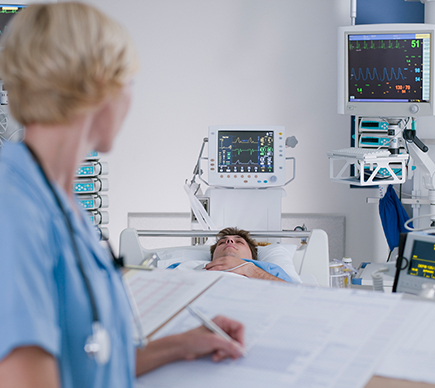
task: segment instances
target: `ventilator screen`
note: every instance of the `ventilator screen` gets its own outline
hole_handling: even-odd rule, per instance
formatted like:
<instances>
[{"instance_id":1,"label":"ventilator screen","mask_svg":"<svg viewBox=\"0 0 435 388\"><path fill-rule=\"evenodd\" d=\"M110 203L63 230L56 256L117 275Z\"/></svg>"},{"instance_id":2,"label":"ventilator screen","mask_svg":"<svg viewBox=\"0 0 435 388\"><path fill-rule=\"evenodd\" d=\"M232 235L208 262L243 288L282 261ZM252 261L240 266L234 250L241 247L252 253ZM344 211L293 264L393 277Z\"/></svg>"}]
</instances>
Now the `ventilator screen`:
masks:
<instances>
[{"instance_id":1,"label":"ventilator screen","mask_svg":"<svg viewBox=\"0 0 435 388\"><path fill-rule=\"evenodd\" d=\"M408 273L410 275L428 278L435 279L435 244L429 241L425 241L415 240L413 246Z\"/></svg>"}]
</instances>

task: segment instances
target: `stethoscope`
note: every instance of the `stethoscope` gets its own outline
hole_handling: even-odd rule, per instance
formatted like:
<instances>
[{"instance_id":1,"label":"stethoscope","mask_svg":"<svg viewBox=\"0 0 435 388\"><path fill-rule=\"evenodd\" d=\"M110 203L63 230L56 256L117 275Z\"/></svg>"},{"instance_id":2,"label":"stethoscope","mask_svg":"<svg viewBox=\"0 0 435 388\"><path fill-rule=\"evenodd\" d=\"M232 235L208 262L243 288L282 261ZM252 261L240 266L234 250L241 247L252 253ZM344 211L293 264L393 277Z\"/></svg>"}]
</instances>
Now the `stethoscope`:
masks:
<instances>
[{"instance_id":1,"label":"stethoscope","mask_svg":"<svg viewBox=\"0 0 435 388\"><path fill-rule=\"evenodd\" d=\"M92 314L92 334L87 339L84 348L84 350L89 357L94 358L99 365L104 365L109 361L111 350L111 343L109 334L100 321L94 293L91 286L90 281L85 272L81 255L77 245L71 220L66 211L57 192L48 178L37 155L28 145L24 143L35 161L43 177L46 184L53 196L65 220L75 257L77 261L77 265L85 286L90 301ZM115 258L109 244L109 249L116 267L123 266L123 258Z\"/></svg>"}]
</instances>

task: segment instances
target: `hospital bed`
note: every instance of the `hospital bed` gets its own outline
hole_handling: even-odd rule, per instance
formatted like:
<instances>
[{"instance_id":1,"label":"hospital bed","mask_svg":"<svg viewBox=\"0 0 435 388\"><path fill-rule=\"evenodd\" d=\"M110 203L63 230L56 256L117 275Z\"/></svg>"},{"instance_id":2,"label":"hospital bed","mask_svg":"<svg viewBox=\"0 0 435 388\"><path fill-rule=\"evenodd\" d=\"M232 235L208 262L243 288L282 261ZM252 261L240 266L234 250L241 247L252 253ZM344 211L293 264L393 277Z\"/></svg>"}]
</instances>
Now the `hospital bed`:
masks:
<instances>
[{"instance_id":1,"label":"hospital bed","mask_svg":"<svg viewBox=\"0 0 435 388\"><path fill-rule=\"evenodd\" d=\"M328 237L325 231L320 229L314 229L310 231L302 231L250 232L251 236L258 241L265 239L296 239L295 244L275 243L265 246L259 246L258 251L259 260L267 261L279 265L291 276L296 273L304 284L324 286L329 287L329 264ZM178 230L166 231L138 230L131 227L123 230L120 236L119 255L123 257L125 265L140 265L145 262L159 268L166 268L173 263L206 259L210 261L209 245L184 246L150 249L143 247L140 241L140 237L191 237L206 238L213 241L218 231L202 231L194 230L184 231Z\"/></svg>"}]
</instances>

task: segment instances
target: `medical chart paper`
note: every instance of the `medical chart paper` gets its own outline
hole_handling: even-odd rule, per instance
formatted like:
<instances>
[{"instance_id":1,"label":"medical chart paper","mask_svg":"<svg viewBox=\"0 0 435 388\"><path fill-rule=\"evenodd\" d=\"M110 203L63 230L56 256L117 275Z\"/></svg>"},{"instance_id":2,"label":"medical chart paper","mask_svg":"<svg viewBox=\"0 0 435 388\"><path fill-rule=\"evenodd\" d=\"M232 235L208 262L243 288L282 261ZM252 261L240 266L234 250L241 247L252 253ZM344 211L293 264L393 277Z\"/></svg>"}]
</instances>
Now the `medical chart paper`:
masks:
<instances>
[{"instance_id":1,"label":"medical chart paper","mask_svg":"<svg viewBox=\"0 0 435 388\"><path fill-rule=\"evenodd\" d=\"M400 295L377 293L359 290L321 289L257 280L245 280L223 277L191 304L210 317L222 314L245 323L247 356L238 360L229 360L216 364L208 358L188 362L182 361L165 366L137 379L137 388L146 387L150 388L183 387L195 388L210 387L257 387L350 388L364 387L372 376L386 350L402 327L402 311L400 307ZM157 333L158 337L179 332L198 326L198 322L184 310Z\"/></svg>"},{"instance_id":2,"label":"medical chart paper","mask_svg":"<svg viewBox=\"0 0 435 388\"><path fill-rule=\"evenodd\" d=\"M435 337L433 334L433 330L435 319L435 305L433 301L425 302L412 302L405 300L401 304L402 309L406 312L402 318L405 322L399 337L389 349L385 355L381 364L376 370L376 374L382 376L428 383L435 384L435 370L434 366L435 354Z\"/></svg>"},{"instance_id":3,"label":"medical chart paper","mask_svg":"<svg viewBox=\"0 0 435 388\"><path fill-rule=\"evenodd\" d=\"M180 311L202 292L219 279L222 275L218 272L210 272L180 271L160 270L156 269L151 271L136 270L130 271L122 277L136 317L139 317L141 328L141 333L138 333L137 324L133 325L136 338L148 336Z\"/></svg>"}]
</instances>

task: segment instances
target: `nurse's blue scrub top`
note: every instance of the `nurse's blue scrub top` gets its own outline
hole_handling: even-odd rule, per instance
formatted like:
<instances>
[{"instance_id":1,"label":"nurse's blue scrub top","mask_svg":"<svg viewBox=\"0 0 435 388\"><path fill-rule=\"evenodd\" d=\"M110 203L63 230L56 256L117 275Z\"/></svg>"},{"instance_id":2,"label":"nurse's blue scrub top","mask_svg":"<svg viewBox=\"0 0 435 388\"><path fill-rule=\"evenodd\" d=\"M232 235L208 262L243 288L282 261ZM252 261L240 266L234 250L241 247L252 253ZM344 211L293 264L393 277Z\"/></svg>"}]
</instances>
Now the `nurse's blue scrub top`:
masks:
<instances>
[{"instance_id":1,"label":"nurse's blue scrub top","mask_svg":"<svg viewBox=\"0 0 435 388\"><path fill-rule=\"evenodd\" d=\"M118 388L133 387L135 358L129 305L120 275L113 267L97 238L96 232L83 211L81 217L74 213L63 190L57 187L58 193L72 221L75 236L86 273L90 281L102 325L109 333L111 340L111 353L109 362L101 367L84 352L84 345L92 330L92 318L90 301L72 249L71 240L65 221L34 160L24 145L10 143L3 146L0 151L0 361L15 348L22 346L39 346L57 358L63 388L85 387Z\"/></svg>"}]
</instances>

